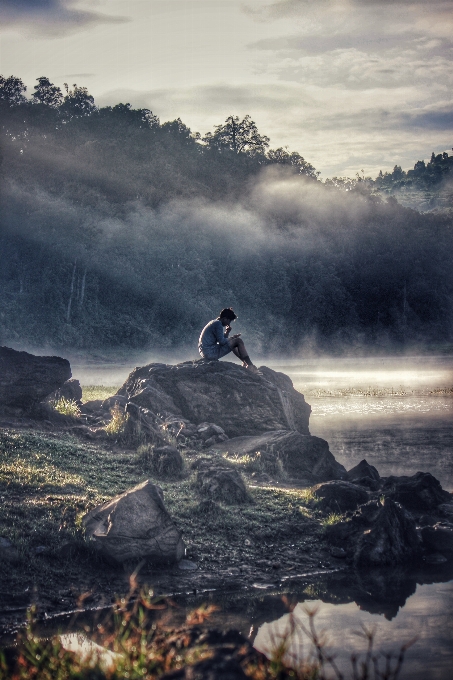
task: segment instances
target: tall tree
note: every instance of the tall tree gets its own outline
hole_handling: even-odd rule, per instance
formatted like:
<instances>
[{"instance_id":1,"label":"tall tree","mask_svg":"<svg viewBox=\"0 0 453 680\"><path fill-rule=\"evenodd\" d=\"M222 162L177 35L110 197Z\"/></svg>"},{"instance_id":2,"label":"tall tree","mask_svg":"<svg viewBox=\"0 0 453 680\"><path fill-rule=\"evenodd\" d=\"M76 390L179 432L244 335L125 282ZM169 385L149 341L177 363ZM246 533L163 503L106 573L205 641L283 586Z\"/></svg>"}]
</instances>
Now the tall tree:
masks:
<instances>
[{"instance_id":1,"label":"tall tree","mask_svg":"<svg viewBox=\"0 0 453 680\"><path fill-rule=\"evenodd\" d=\"M309 163L296 151L288 152L286 148L280 147L281 148L268 150L266 155L267 159L273 164L275 163L284 165L288 165L296 169L299 174L301 174L316 178L320 173L316 171L314 167Z\"/></svg>"},{"instance_id":2,"label":"tall tree","mask_svg":"<svg viewBox=\"0 0 453 680\"><path fill-rule=\"evenodd\" d=\"M35 91L32 95L33 103L43 104L57 109L63 102L63 97L61 89L53 84L47 77L37 77L38 84L33 87Z\"/></svg>"},{"instance_id":3,"label":"tall tree","mask_svg":"<svg viewBox=\"0 0 453 680\"><path fill-rule=\"evenodd\" d=\"M2 75L0 75L0 100L6 103L10 106L16 106L26 102L26 98L23 94L27 89L23 82L20 78L14 76L10 76L6 78Z\"/></svg>"},{"instance_id":4,"label":"tall tree","mask_svg":"<svg viewBox=\"0 0 453 680\"><path fill-rule=\"evenodd\" d=\"M230 116L226 119L224 124L216 126L214 133L207 133L203 140L209 147L221 150L227 149L232 151L236 154L245 153L252 156L264 154L266 149L269 145L269 137L259 134L256 124L251 119L250 115L246 115L241 122L238 116Z\"/></svg>"},{"instance_id":5,"label":"tall tree","mask_svg":"<svg viewBox=\"0 0 453 680\"><path fill-rule=\"evenodd\" d=\"M68 84L65 82L66 95L63 103L61 107L63 113L72 117L86 116L91 114L97 110L93 96L89 94L87 88L73 84L73 90L69 90Z\"/></svg>"}]
</instances>

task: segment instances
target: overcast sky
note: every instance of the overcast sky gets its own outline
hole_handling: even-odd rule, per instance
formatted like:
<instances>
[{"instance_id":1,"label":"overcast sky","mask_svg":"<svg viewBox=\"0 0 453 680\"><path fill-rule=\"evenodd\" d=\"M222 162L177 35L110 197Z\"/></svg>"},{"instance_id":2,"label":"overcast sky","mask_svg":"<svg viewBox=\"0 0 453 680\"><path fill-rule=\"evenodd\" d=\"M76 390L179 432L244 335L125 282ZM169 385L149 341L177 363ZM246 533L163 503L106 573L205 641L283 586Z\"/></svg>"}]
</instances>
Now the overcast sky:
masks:
<instances>
[{"instance_id":1,"label":"overcast sky","mask_svg":"<svg viewBox=\"0 0 453 680\"><path fill-rule=\"evenodd\" d=\"M148 107L163 121L179 117L194 130L204 134L231 114L251 115L261 133L269 135L272 147L285 146L298 151L325 176L352 175L363 168L368 175L392 168L397 163L407 170L417 160L453 147L453 71L451 63L453 40L453 0L0 0L0 74L21 76L31 93L37 77L46 76L62 88L64 82L86 86L99 105L130 102L134 107Z\"/></svg>"}]
</instances>

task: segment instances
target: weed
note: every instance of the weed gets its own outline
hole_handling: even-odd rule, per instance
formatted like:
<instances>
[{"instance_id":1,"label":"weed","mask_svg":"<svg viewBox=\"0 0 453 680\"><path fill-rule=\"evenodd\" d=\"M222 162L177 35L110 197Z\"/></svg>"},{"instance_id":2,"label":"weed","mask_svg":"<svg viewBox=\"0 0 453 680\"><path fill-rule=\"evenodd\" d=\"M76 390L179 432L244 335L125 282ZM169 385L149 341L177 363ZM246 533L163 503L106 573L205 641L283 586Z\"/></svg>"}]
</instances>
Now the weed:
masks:
<instances>
[{"instance_id":1,"label":"weed","mask_svg":"<svg viewBox=\"0 0 453 680\"><path fill-rule=\"evenodd\" d=\"M174 447L155 447L149 444L145 444L140 446L137 450L137 461L144 471L148 471L160 477L171 477L180 476L184 469L184 462L180 453Z\"/></svg>"},{"instance_id":2,"label":"weed","mask_svg":"<svg viewBox=\"0 0 453 680\"><path fill-rule=\"evenodd\" d=\"M125 426L128 419L128 415L118 404L114 404L116 405L110 410L111 418L110 422L106 425L105 430L109 435L113 436L117 436L123 431Z\"/></svg>"},{"instance_id":3,"label":"weed","mask_svg":"<svg viewBox=\"0 0 453 680\"><path fill-rule=\"evenodd\" d=\"M61 414L66 416L70 416L76 418L80 417L81 412L79 406L75 400L68 400L63 397L52 403L53 407Z\"/></svg>"},{"instance_id":4,"label":"weed","mask_svg":"<svg viewBox=\"0 0 453 680\"><path fill-rule=\"evenodd\" d=\"M324 528L331 526L340 522L343 521L344 517L342 514L336 513L331 513L321 520L321 523Z\"/></svg>"}]
</instances>

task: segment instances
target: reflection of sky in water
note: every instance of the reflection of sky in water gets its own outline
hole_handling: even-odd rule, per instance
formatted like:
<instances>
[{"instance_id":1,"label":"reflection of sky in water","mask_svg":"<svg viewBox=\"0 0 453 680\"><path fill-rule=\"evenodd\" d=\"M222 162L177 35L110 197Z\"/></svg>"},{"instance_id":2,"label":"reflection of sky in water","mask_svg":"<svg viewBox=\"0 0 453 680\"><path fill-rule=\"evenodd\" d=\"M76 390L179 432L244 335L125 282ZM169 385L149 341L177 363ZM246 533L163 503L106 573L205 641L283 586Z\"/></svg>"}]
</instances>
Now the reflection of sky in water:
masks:
<instances>
[{"instance_id":1,"label":"reflection of sky in water","mask_svg":"<svg viewBox=\"0 0 453 680\"><path fill-rule=\"evenodd\" d=\"M357 634L362 624L368 629L376 628L376 650L397 652L400 646L417 636L418 641L408 650L400 680L446 680L452 677L451 672L453 668L453 582L436 584L419 585L415 594L407 600L406 604L391 621L362 610L355 603L332 605L320 601L306 602L296 606L295 613L306 626L308 620L303 607L318 608L315 620L317 632L324 630L328 633L329 651L335 653L336 661L341 670L349 677L351 668L349 659L353 651L365 650L367 643ZM278 634L284 634L288 624L288 614L275 621L264 624L259 628L254 645L263 652L272 648L272 639L277 639ZM297 656L300 644L296 639L290 651ZM305 638L304 649L307 653L307 643Z\"/></svg>"}]
</instances>

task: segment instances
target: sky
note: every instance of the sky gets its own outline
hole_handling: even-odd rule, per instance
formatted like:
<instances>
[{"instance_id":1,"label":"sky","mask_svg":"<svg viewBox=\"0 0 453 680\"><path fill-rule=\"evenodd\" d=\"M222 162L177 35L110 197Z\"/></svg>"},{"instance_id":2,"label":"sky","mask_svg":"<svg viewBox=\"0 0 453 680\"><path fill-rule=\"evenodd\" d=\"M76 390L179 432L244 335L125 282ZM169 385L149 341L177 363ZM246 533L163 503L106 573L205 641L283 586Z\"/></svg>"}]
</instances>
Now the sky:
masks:
<instances>
[{"instance_id":1,"label":"sky","mask_svg":"<svg viewBox=\"0 0 453 680\"><path fill-rule=\"evenodd\" d=\"M397 164L408 170L418 159L429 159L431 152L450 151L453 145L453 0L0 0L0 74L21 76L31 95L36 78L45 76L62 88L64 82L86 86L99 106L130 102L135 107L149 107L163 122L179 117L194 131L204 134L231 115L251 115L261 133L269 136L272 148L287 146L290 151L298 151L321 172L321 177L353 176L362 170L372 176Z\"/></svg>"}]
</instances>

